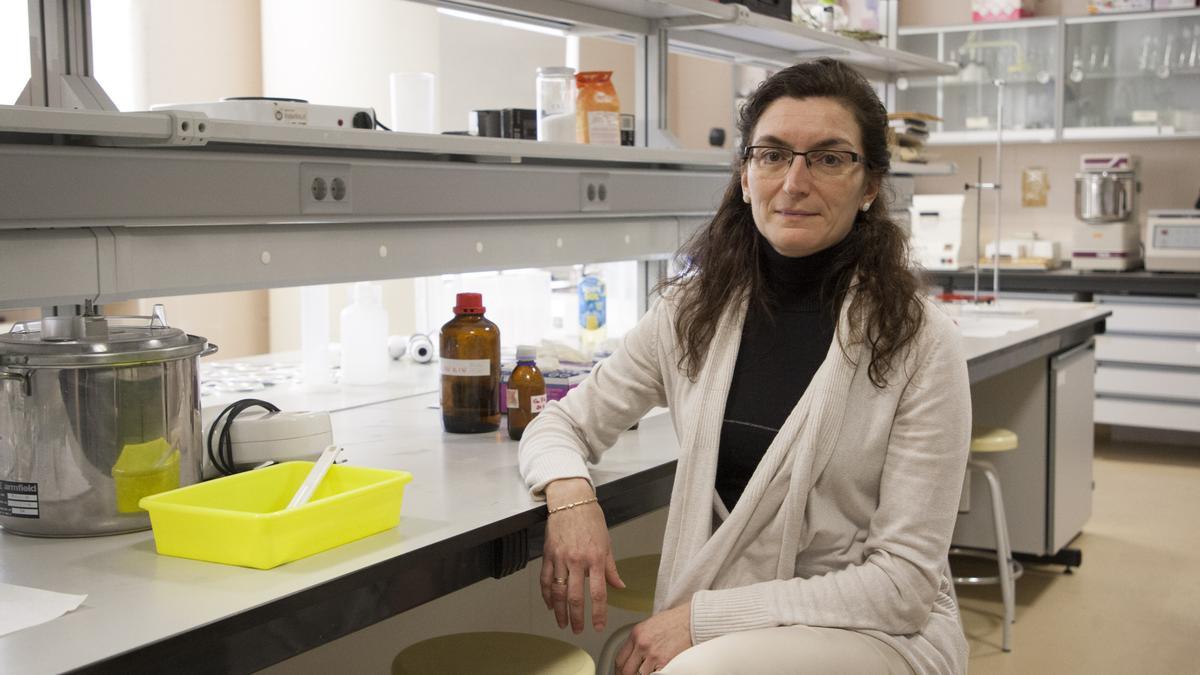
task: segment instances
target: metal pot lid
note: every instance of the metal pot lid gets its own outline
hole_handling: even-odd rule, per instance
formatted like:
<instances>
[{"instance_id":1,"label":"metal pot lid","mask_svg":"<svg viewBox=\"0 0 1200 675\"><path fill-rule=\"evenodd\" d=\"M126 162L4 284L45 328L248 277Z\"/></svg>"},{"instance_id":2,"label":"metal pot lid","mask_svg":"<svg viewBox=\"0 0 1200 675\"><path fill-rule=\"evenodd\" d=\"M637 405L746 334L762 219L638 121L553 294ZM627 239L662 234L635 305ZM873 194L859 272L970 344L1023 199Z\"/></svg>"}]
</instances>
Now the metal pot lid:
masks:
<instances>
[{"instance_id":1,"label":"metal pot lid","mask_svg":"<svg viewBox=\"0 0 1200 675\"><path fill-rule=\"evenodd\" d=\"M75 316L15 324L8 334L0 334L0 365L15 367L79 367L129 365L170 361L198 355L205 350L207 339L189 335L180 329L168 326L157 317Z\"/></svg>"}]
</instances>

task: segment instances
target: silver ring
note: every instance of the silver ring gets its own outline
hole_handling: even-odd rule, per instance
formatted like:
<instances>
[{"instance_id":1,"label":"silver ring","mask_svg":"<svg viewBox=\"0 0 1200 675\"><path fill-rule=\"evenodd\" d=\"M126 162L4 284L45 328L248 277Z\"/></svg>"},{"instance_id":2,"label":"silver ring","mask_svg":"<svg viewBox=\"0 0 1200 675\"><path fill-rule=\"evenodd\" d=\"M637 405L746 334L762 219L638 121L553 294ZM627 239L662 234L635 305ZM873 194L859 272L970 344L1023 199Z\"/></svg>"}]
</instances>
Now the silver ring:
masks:
<instances>
[{"instance_id":1,"label":"silver ring","mask_svg":"<svg viewBox=\"0 0 1200 675\"><path fill-rule=\"evenodd\" d=\"M553 582L556 585L566 585L568 581L566 577L554 577Z\"/></svg>"}]
</instances>

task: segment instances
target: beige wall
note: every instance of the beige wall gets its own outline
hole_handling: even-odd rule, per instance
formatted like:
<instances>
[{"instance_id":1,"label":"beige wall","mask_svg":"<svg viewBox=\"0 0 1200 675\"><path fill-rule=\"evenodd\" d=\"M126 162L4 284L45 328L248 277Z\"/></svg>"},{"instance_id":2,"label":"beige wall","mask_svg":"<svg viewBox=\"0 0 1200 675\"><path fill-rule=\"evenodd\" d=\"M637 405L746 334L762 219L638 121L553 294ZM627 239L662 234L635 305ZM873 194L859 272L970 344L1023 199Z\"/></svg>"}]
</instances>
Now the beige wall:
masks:
<instances>
[{"instance_id":1,"label":"beige wall","mask_svg":"<svg viewBox=\"0 0 1200 675\"><path fill-rule=\"evenodd\" d=\"M467 130L469 111L477 109L536 108L536 69L541 66L565 66L566 52L566 38L510 28L468 19L439 15L437 28L439 35L441 101L440 130Z\"/></svg>"},{"instance_id":2,"label":"beige wall","mask_svg":"<svg viewBox=\"0 0 1200 675\"><path fill-rule=\"evenodd\" d=\"M598 70L613 71L613 83L618 95L623 113L634 113L636 104L636 53L634 45L601 38L581 38L579 49L579 71Z\"/></svg>"},{"instance_id":3,"label":"beige wall","mask_svg":"<svg viewBox=\"0 0 1200 675\"><path fill-rule=\"evenodd\" d=\"M200 6L185 0L130 0L126 2L96 2L92 8L96 76L121 110L143 110L154 104L212 100L229 96L260 95L262 91L259 4L258 0L211 0Z\"/></svg>"},{"instance_id":4,"label":"beige wall","mask_svg":"<svg viewBox=\"0 0 1200 675\"><path fill-rule=\"evenodd\" d=\"M726 148L731 147L734 134L733 116L734 68L732 63L673 53L669 58L668 103L669 127L677 137L682 147L690 149L711 149L708 139L710 130L715 127L723 128L726 133Z\"/></svg>"},{"instance_id":5,"label":"beige wall","mask_svg":"<svg viewBox=\"0 0 1200 675\"><path fill-rule=\"evenodd\" d=\"M317 104L372 106L381 120L391 120L389 73L402 71L437 72L439 63L439 16L432 6L394 0L357 0L335 3L318 0L262 0L262 70L263 90L266 95L306 99Z\"/></svg>"},{"instance_id":6,"label":"beige wall","mask_svg":"<svg viewBox=\"0 0 1200 675\"><path fill-rule=\"evenodd\" d=\"M1003 150L1002 201L1002 227L1006 237L1016 233L1035 231L1043 238L1057 240L1062 244L1064 256L1070 252L1074 219L1074 175L1078 170L1079 154L1097 152L1130 152L1141 159L1140 178L1143 188L1139 198L1140 223L1144 226L1147 209L1192 208L1200 188L1200 141L1178 141L1140 141L1097 143L1069 143L1005 145ZM991 181L994 175L995 146L933 147L938 158L956 162L959 170L956 176L919 178L916 182L916 191L923 194L938 193L961 193L964 181L975 179L978 158L982 156L984 182ZM1050 187L1046 207L1021 207L1021 173L1025 167L1044 167L1049 177ZM983 243L993 241L994 213L993 195L986 194L983 203ZM968 222L974 222L974 205L969 196L966 216Z\"/></svg>"},{"instance_id":7,"label":"beige wall","mask_svg":"<svg viewBox=\"0 0 1200 675\"><path fill-rule=\"evenodd\" d=\"M276 353L300 349L300 288L279 288L270 290L269 352ZM415 331L415 308L413 282L410 278L379 282L383 288L383 305L389 316L388 330L391 335L408 335ZM330 284L329 289L329 303L330 339L335 342L340 342L340 314L350 301L350 291L352 284Z\"/></svg>"},{"instance_id":8,"label":"beige wall","mask_svg":"<svg viewBox=\"0 0 1200 675\"><path fill-rule=\"evenodd\" d=\"M96 75L122 110L145 109L156 103L203 101L241 95L261 95L262 89L260 9L258 0L214 0L204 3L201 12L194 3L177 0L135 0L125 3L93 3ZM104 312L149 315L154 303L164 303L169 323L190 333L202 335L220 346L222 358L262 353L268 348L267 323L268 306L266 290L142 299L104 306Z\"/></svg>"},{"instance_id":9,"label":"beige wall","mask_svg":"<svg viewBox=\"0 0 1200 675\"><path fill-rule=\"evenodd\" d=\"M709 130L714 127L725 128L727 137L726 147L731 147L734 134L733 116L734 66L729 62L714 60L679 54L670 54L668 66L668 127L676 136L682 148L695 149L711 149L708 140ZM635 111L636 79L636 52L633 45L599 38L585 38L580 40L580 70L611 70L623 112L631 113Z\"/></svg>"}]
</instances>

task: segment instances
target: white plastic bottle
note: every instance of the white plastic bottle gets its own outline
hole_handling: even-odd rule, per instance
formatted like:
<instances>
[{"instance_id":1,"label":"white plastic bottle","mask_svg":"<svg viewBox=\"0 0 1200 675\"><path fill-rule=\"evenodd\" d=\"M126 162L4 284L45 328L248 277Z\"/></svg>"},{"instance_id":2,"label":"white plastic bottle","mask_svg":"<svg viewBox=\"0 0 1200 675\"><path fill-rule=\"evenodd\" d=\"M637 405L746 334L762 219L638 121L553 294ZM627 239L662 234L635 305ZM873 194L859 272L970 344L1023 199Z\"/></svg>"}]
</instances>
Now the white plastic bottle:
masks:
<instances>
[{"instance_id":1,"label":"white plastic bottle","mask_svg":"<svg viewBox=\"0 0 1200 675\"><path fill-rule=\"evenodd\" d=\"M371 385L383 383L387 378L389 363L388 342L388 316L382 304L382 286L368 282L359 282L353 286L351 303L342 310L340 317L341 339L341 383L353 385Z\"/></svg>"}]
</instances>

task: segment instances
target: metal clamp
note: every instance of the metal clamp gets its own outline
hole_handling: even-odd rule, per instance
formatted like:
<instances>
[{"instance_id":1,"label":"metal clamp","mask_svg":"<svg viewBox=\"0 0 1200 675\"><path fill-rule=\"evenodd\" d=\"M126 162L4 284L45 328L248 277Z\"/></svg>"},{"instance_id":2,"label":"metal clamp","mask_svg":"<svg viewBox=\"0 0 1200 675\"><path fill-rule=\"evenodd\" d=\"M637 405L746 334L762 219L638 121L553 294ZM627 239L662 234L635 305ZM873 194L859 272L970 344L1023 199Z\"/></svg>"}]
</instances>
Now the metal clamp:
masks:
<instances>
[{"instance_id":1,"label":"metal clamp","mask_svg":"<svg viewBox=\"0 0 1200 675\"><path fill-rule=\"evenodd\" d=\"M27 396L32 396L32 375L28 372L21 373L4 370L0 370L0 382L7 380L18 381L22 382L23 393Z\"/></svg>"}]
</instances>

